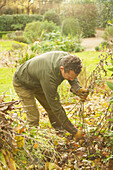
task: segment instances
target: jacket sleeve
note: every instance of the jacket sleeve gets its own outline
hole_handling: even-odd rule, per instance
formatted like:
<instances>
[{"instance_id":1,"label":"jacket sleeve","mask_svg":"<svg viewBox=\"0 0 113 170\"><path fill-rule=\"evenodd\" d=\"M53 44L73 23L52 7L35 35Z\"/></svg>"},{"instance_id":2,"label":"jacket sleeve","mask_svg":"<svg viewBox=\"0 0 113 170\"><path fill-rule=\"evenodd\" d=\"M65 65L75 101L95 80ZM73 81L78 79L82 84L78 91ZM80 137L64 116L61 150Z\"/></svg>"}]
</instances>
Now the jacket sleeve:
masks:
<instances>
[{"instance_id":1,"label":"jacket sleeve","mask_svg":"<svg viewBox=\"0 0 113 170\"><path fill-rule=\"evenodd\" d=\"M59 96L57 90L57 86L55 82L53 81L55 80L51 80L50 76L49 79L46 77L44 77L46 78L41 81L40 82L44 93L49 105L50 105L52 111L56 116L60 122L63 128L70 133L74 135L75 133L76 135L77 130L74 126L70 121L67 116L65 111L60 102Z\"/></svg>"},{"instance_id":2,"label":"jacket sleeve","mask_svg":"<svg viewBox=\"0 0 113 170\"><path fill-rule=\"evenodd\" d=\"M70 91L74 94L76 94L77 90L79 90L81 88L80 83L76 77L73 81L68 80L68 81L71 86Z\"/></svg>"}]
</instances>

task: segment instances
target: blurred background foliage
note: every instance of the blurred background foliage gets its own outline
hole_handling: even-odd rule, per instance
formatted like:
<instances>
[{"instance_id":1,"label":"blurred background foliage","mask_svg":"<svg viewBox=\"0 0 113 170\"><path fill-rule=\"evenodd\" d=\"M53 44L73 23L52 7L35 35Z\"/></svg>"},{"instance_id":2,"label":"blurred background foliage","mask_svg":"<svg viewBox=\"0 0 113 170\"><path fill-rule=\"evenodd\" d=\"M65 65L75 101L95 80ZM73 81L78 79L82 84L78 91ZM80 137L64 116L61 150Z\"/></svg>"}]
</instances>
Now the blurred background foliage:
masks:
<instances>
[{"instance_id":1,"label":"blurred background foliage","mask_svg":"<svg viewBox=\"0 0 113 170\"><path fill-rule=\"evenodd\" d=\"M112 0L61 0L23 0L25 1L19 0L1 0L0 3L0 12L1 18L0 16L0 21L3 20L3 22L8 23L10 19L11 26L12 25L17 25L17 22L18 23L22 24L17 28L19 29L23 29L25 28L25 24L34 20L46 20L54 22L58 25L62 26L63 21L67 18L73 17L75 20L78 19L79 23L82 27L84 35L87 36L91 36L95 34L94 30L96 26L97 27L106 27L107 22L112 19L113 13L113 4ZM8 15L12 15L16 14L15 18L12 16L7 16L9 17L2 16L3 14ZM4 27L4 31L7 30L8 25L7 24L5 29ZM91 33L86 33L87 28ZM25 16L16 16L20 14ZM12 29L14 29L14 26L12 26ZM29 17L25 15L30 15ZM34 15L35 13L35 16L31 16ZM0 29L1 31L1 26Z\"/></svg>"},{"instance_id":2,"label":"blurred background foliage","mask_svg":"<svg viewBox=\"0 0 113 170\"><path fill-rule=\"evenodd\" d=\"M23 43L28 44L28 49L32 49L32 53L23 52L27 55L26 59L31 58L38 54L48 51L55 50L60 50L72 52L80 52L85 50L81 45L82 39L96 36L96 29L100 29L104 31L103 39L106 40L99 46L95 47L95 50L98 51L109 48L113 48L113 17L112 19L113 13L113 4L112 0L52 0L23 0L25 1L19 0L0 0L0 38L4 40L8 39ZM20 48L15 43L15 49ZM27 50L24 48L25 52Z\"/></svg>"}]
</instances>

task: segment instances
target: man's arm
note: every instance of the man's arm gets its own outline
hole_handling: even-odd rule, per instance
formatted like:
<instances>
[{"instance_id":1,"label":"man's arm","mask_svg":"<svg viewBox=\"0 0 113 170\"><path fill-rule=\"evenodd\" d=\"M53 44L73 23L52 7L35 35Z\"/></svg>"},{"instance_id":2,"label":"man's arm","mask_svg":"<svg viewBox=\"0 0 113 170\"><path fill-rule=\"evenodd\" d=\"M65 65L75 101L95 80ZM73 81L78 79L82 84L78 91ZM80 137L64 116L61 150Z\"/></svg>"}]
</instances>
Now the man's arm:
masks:
<instances>
[{"instance_id":1,"label":"man's arm","mask_svg":"<svg viewBox=\"0 0 113 170\"><path fill-rule=\"evenodd\" d=\"M58 119L60 122L63 128L70 133L74 135L77 133L77 129L74 126L70 121L67 116L65 111L60 102L58 93L57 92L57 86L55 82L55 81L46 78L44 79L40 82L44 93L49 105L50 105L52 111Z\"/></svg>"}]
</instances>

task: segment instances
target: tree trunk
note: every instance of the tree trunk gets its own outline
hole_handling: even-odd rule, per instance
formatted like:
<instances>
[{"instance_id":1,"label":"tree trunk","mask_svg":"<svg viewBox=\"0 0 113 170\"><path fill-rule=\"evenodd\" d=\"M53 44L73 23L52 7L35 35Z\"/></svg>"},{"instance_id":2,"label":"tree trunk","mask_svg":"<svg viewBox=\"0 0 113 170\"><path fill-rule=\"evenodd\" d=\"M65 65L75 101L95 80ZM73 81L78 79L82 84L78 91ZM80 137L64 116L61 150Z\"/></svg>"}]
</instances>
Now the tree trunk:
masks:
<instances>
[{"instance_id":1,"label":"tree trunk","mask_svg":"<svg viewBox=\"0 0 113 170\"><path fill-rule=\"evenodd\" d=\"M6 4L6 0L4 0L2 4L0 4L0 9L2 9Z\"/></svg>"}]
</instances>

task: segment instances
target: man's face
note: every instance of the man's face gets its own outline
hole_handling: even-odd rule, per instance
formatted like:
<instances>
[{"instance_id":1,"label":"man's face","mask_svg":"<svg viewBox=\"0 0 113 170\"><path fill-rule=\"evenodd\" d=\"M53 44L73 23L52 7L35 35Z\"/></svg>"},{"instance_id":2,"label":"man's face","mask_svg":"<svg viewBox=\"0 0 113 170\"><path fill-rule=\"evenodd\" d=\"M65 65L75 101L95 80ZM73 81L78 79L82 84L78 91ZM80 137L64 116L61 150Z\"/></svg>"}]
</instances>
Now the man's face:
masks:
<instances>
[{"instance_id":1,"label":"man's face","mask_svg":"<svg viewBox=\"0 0 113 170\"><path fill-rule=\"evenodd\" d=\"M73 81L78 75L76 74L75 73L73 70L70 70L69 73L65 72L64 71L64 67L62 65L60 68L62 75L64 79Z\"/></svg>"}]
</instances>

